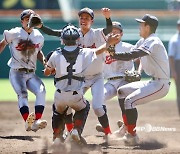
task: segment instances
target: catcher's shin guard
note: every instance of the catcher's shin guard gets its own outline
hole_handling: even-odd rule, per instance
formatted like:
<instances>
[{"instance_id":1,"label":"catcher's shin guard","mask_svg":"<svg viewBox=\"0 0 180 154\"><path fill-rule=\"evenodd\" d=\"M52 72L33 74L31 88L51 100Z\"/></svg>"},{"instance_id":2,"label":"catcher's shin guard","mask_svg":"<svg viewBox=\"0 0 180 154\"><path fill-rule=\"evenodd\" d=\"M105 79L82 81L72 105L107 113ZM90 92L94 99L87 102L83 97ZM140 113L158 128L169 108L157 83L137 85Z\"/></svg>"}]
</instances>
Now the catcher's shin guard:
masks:
<instances>
[{"instance_id":1,"label":"catcher's shin guard","mask_svg":"<svg viewBox=\"0 0 180 154\"><path fill-rule=\"evenodd\" d=\"M72 113L68 115L65 115L65 121L66 127L69 133L73 128L74 126L73 123L73 113Z\"/></svg>"},{"instance_id":2,"label":"catcher's shin guard","mask_svg":"<svg viewBox=\"0 0 180 154\"><path fill-rule=\"evenodd\" d=\"M87 118L89 113L90 107L90 105L88 101L86 101L87 103L85 108L79 111L76 111L73 118L74 125L74 129L75 127L78 131L80 135L82 134L86 121Z\"/></svg>"},{"instance_id":3,"label":"catcher's shin guard","mask_svg":"<svg viewBox=\"0 0 180 154\"><path fill-rule=\"evenodd\" d=\"M56 111L54 103L52 107L53 109L52 123L52 127L54 134L55 138L56 137L61 134L63 134L63 132L65 128L64 118L64 114L61 114Z\"/></svg>"}]
</instances>

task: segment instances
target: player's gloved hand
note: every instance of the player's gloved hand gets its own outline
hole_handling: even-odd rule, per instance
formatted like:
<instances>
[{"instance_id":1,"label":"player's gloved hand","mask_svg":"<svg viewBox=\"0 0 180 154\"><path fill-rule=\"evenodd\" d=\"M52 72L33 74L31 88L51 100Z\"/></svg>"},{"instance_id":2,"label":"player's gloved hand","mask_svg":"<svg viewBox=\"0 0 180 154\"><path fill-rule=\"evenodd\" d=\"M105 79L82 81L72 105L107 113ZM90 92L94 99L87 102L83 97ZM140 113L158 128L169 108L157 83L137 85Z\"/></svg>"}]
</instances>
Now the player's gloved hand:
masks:
<instances>
[{"instance_id":1,"label":"player's gloved hand","mask_svg":"<svg viewBox=\"0 0 180 154\"><path fill-rule=\"evenodd\" d=\"M137 72L139 71L132 71L126 70L124 74L125 74L125 81L130 82L128 83L132 82L139 81L141 80L141 75Z\"/></svg>"},{"instance_id":2,"label":"player's gloved hand","mask_svg":"<svg viewBox=\"0 0 180 154\"><path fill-rule=\"evenodd\" d=\"M31 14L30 19L29 17L28 28L34 27L41 28L43 23L42 22L41 17L37 14Z\"/></svg>"}]
</instances>

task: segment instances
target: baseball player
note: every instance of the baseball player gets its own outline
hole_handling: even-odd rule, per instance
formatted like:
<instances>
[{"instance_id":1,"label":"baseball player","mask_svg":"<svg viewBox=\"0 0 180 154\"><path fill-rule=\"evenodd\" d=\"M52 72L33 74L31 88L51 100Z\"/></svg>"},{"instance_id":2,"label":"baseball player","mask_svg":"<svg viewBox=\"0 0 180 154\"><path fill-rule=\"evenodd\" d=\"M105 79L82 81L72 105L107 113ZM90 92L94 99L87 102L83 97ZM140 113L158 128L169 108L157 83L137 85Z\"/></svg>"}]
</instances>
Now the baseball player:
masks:
<instances>
[{"instance_id":1,"label":"baseball player","mask_svg":"<svg viewBox=\"0 0 180 154\"><path fill-rule=\"evenodd\" d=\"M134 59L140 57L140 65L138 69L139 72L143 71L148 75L153 78L148 81L143 81L133 82L120 87L118 90L118 95L119 99L123 100L124 98L124 103L127 121L127 128L128 133L125 134L123 138L126 145L130 145L130 146L138 144L138 138L135 129L138 115L136 105L142 104L159 99L163 97L168 93L170 85L170 72L167 52L162 42L155 34L155 32L158 26L158 19L154 16L147 14L141 19L136 19L136 21L140 23L140 35L142 38L138 41L133 49L130 53L124 52L126 53L114 53L112 57L116 59L126 61Z\"/></svg>"},{"instance_id":2,"label":"baseball player","mask_svg":"<svg viewBox=\"0 0 180 154\"><path fill-rule=\"evenodd\" d=\"M90 67L91 67L90 71L87 72L86 76L88 76L85 81L86 85L84 88L84 92L86 92L91 86L91 92L93 97L92 100L92 106L96 115L97 115L98 119L100 123L103 127L106 135L112 132L110 130L108 118L106 112L106 106L102 104L104 104L104 80L102 75L103 69L103 63L104 59L103 58L103 54L100 54L95 61ZM106 19L106 21L107 27L103 29L103 28L94 29L90 27L93 23L94 19L94 15L93 11L89 8L84 8L79 11L78 16L79 14L79 20L80 30L79 28L80 33L79 46L83 47L92 48L97 48L106 42L105 36L111 32L112 30L112 23L110 17L110 9L106 8L102 8L102 12ZM44 32L50 35L58 36L58 38L61 34L61 30L51 30L50 28L46 27L43 25L39 26L38 27ZM68 125L69 126L68 130L71 130L73 126L71 120L71 116L69 116Z\"/></svg>"},{"instance_id":3,"label":"baseball player","mask_svg":"<svg viewBox=\"0 0 180 154\"><path fill-rule=\"evenodd\" d=\"M91 67L97 58L96 54L99 54L104 51L105 51L109 44L112 44L111 41L117 41L117 39L112 40L108 40L106 44L97 49L83 48L79 47L77 43L77 39L81 36L80 35L78 30L79 29L72 25L67 25L62 31L61 37L65 46L63 49L60 48L53 52L50 58L47 63L47 67L45 68L44 75L51 75L55 70L55 76L56 84L55 82L56 90L54 100L54 105L53 118L53 130L58 136L60 133L62 138L64 126L64 116L66 113L68 106L75 110L75 113L73 119L74 128L72 129L71 134L72 139L79 142L81 139L82 129L87 117L90 108L88 103L83 96L84 77L87 78L86 74L90 71ZM58 120L59 126L57 125L56 120Z\"/></svg>"},{"instance_id":4,"label":"baseball player","mask_svg":"<svg viewBox=\"0 0 180 154\"><path fill-rule=\"evenodd\" d=\"M133 60L128 61L124 61L113 59L108 52L105 56L105 61L104 69L103 74L104 72L104 78L108 80L107 81L104 86L105 101L109 100L115 96L117 96L117 89L123 85L127 84L129 82L125 81L125 70L134 71L134 64ZM122 42L121 39L123 35L123 29L121 23L115 21L111 23L113 24L112 34L119 34L119 40L117 44L115 46L115 53L117 53L130 52L130 51L133 46L133 45L130 44L125 42ZM119 103L122 113L123 120L124 124L120 121L118 121L121 128L117 131L117 135L122 136L125 134L126 131L127 121L124 106L124 101L123 103L121 99L119 99ZM102 132L104 132L104 130L101 125L98 124L96 127L97 131Z\"/></svg>"},{"instance_id":5,"label":"baseball player","mask_svg":"<svg viewBox=\"0 0 180 154\"><path fill-rule=\"evenodd\" d=\"M18 104L20 112L25 122L25 127L26 131L31 131L31 130L36 132L37 130L45 128L47 124L47 120L41 120L45 105L45 87L43 83L39 77L35 74L37 58L45 65L46 62L42 50L44 39L42 35L39 31L32 28L29 29L27 26L29 20L29 16L35 12L29 9L23 11L20 16L21 20L22 27L17 27L10 30L5 30L3 34L4 38L0 43L0 54L8 43L10 48L11 57L9 61L8 60L8 65L10 68L9 78L12 85L18 97ZM27 90L29 90L36 95L35 108L35 113L29 114L28 99L28 94Z\"/></svg>"},{"instance_id":6,"label":"baseball player","mask_svg":"<svg viewBox=\"0 0 180 154\"><path fill-rule=\"evenodd\" d=\"M179 88L180 82L180 71L179 67L180 61L180 18L177 22L177 33L173 35L169 42L168 47L168 52L170 65L171 71L171 75L175 82L176 86L177 103L179 115L180 117L180 86Z\"/></svg>"}]
</instances>

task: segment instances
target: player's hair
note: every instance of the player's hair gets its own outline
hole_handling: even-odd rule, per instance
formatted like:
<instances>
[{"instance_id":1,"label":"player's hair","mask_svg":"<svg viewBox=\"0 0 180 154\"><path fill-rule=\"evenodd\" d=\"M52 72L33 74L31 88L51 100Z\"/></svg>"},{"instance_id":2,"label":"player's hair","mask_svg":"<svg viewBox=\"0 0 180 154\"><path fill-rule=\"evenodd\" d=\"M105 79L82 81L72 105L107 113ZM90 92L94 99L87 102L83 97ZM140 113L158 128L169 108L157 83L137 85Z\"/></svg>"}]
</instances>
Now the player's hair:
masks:
<instances>
[{"instance_id":1,"label":"player's hair","mask_svg":"<svg viewBox=\"0 0 180 154\"><path fill-rule=\"evenodd\" d=\"M149 25L150 27L150 31L151 33L155 33L157 28L157 27L154 26L149 24L145 23L145 25Z\"/></svg>"}]
</instances>

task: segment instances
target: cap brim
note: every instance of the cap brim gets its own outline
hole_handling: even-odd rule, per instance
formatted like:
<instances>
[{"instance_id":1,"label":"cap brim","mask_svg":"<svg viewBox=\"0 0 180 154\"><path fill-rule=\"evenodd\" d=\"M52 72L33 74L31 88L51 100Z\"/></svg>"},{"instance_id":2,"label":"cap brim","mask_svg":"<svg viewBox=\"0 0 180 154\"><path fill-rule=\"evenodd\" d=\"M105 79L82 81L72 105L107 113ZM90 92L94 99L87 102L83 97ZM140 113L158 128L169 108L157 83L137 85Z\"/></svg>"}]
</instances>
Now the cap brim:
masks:
<instances>
[{"instance_id":1,"label":"cap brim","mask_svg":"<svg viewBox=\"0 0 180 154\"><path fill-rule=\"evenodd\" d=\"M136 21L140 23L144 23L145 21L141 19L135 19Z\"/></svg>"},{"instance_id":2,"label":"cap brim","mask_svg":"<svg viewBox=\"0 0 180 154\"><path fill-rule=\"evenodd\" d=\"M87 11L80 11L78 14L79 16L83 13L89 14L92 18L95 18L91 15L92 14Z\"/></svg>"}]
</instances>

